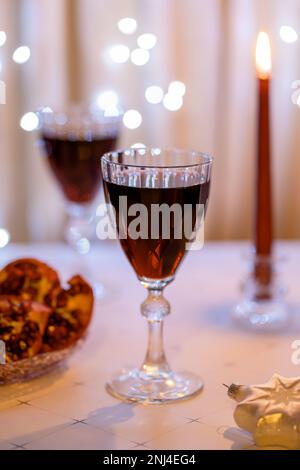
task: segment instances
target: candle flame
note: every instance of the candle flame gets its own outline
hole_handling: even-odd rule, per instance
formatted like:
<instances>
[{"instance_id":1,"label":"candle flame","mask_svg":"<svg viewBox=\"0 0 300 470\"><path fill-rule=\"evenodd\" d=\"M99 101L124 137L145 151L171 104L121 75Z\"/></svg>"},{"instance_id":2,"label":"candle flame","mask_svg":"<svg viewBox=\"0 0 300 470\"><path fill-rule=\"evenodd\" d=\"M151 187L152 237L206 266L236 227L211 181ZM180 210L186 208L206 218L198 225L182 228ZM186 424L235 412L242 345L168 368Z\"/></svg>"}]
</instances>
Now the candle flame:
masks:
<instances>
[{"instance_id":1,"label":"candle flame","mask_svg":"<svg viewBox=\"0 0 300 470\"><path fill-rule=\"evenodd\" d=\"M258 75L260 79L269 79L272 67L271 50L270 40L268 34L264 32L260 32L257 39L256 52L256 66Z\"/></svg>"}]
</instances>

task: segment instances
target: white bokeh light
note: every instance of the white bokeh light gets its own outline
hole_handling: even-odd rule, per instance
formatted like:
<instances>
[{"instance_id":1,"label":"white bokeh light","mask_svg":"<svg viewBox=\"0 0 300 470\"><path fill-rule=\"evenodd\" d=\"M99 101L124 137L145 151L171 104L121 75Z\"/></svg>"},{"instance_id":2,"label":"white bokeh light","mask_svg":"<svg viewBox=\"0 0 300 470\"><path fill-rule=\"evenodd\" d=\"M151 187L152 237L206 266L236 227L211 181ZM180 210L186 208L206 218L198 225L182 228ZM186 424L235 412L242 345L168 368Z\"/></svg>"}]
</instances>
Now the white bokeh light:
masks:
<instances>
[{"instance_id":1,"label":"white bokeh light","mask_svg":"<svg viewBox=\"0 0 300 470\"><path fill-rule=\"evenodd\" d=\"M25 114L24 114L21 119L20 122L20 127L24 130L29 132L34 130L38 128L39 126L39 119L37 115L33 112L29 112Z\"/></svg>"},{"instance_id":2,"label":"white bokeh light","mask_svg":"<svg viewBox=\"0 0 300 470\"><path fill-rule=\"evenodd\" d=\"M51 107L47 106L43 107L41 111L44 113L53 113L53 111Z\"/></svg>"},{"instance_id":3,"label":"white bokeh light","mask_svg":"<svg viewBox=\"0 0 300 470\"><path fill-rule=\"evenodd\" d=\"M136 110L133 109L126 111L123 117L123 125L129 129L136 129L141 125L142 121L142 117L140 113Z\"/></svg>"},{"instance_id":4,"label":"white bokeh light","mask_svg":"<svg viewBox=\"0 0 300 470\"><path fill-rule=\"evenodd\" d=\"M145 65L149 60L150 56L149 52L147 50L136 48L138 49L134 49L131 53L131 60L134 65L141 66Z\"/></svg>"},{"instance_id":5,"label":"white bokeh light","mask_svg":"<svg viewBox=\"0 0 300 470\"><path fill-rule=\"evenodd\" d=\"M15 62L19 64L23 64L27 62L29 59L31 54L30 49L28 46L19 46L14 52L12 57L14 61Z\"/></svg>"},{"instance_id":6,"label":"white bokeh light","mask_svg":"<svg viewBox=\"0 0 300 470\"><path fill-rule=\"evenodd\" d=\"M118 29L124 34L128 35L132 34L136 31L137 27L137 22L134 18L126 17L127 18L122 18L118 23Z\"/></svg>"},{"instance_id":7,"label":"white bokeh light","mask_svg":"<svg viewBox=\"0 0 300 470\"><path fill-rule=\"evenodd\" d=\"M91 244L89 240L86 238L84 237L82 238L76 242L76 247L79 253L82 255L88 254L91 248Z\"/></svg>"},{"instance_id":8,"label":"white bokeh light","mask_svg":"<svg viewBox=\"0 0 300 470\"><path fill-rule=\"evenodd\" d=\"M183 104L183 100L181 96L168 93L164 96L163 103L164 107L168 110L171 111L175 111L179 110L182 106Z\"/></svg>"},{"instance_id":9,"label":"white bokeh light","mask_svg":"<svg viewBox=\"0 0 300 470\"><path fill-rule=\"evenodd\" d=\"M97 98L97 103L99 107L103 110L106 110L111 109L117 107L119 100L117 93L111 90L107 90L100 93Z\"/></svg>"},{"instance_id":10,"label":"white bokeh light","mask_svg":"<svg viewBox=\"0 0 300 470\"><path fill-rule=\"evenodd\" d=\"M161 155L161 149L159 148L152 148L151 153L153 156L157 156Z\"/></svg>"},{"instance_id":11,"label":"white bokeh light","mask_svg":"<svg viewBox=\"0 0 300 470\"><path fill-rule=\"evenodd\" d=\"M171 94L177 95L182 97L184 96L186 92L186 88L185 84L181 81L172 81L169 85L168 89L168 93Z\"/></svg>"},{"instance_id":12,"label":"white bokeh light","mask_svg":"<svg viewBox=\"0 0 300 470\"><path fill-rule=\"evenodd\" d=\"M10 241L11 237L9 232L5 229L4 228L0 228L0 248L4 248Z\"/></svg>"},{"instance_id":13,"label":"white bokeh light","mask_svg":"<svg viewBox=\"0 0 300 470\"><path fill-rule=\"evenodd\" d=\"M297 41L298 37L298 35L294 28L293 28L290 26L285 25L280 28L280 36L282 40L286 43L293 43Z\"/></svg>"},{"instance_id":14,"label":"white bokeh light","mask_svg":"<svg viewBox=\"0 0 300 470\"><path fill-rule=\"evenodd\" d=\"M157 42L157 36L151 33L146 33L141 35L140 35L137 40L137 43L140 48L144 49L149 50L155 47L155 46Z\"/></svg>"},{"instance_id":15,"label":"white bokeh light","mask_svg":"<svg viewBox=\"0 0 300 470\"><path fill-rule=\"evenodd\" d=\"M297 99L297 104L300 108L300 92Z\"/></svg>"},{"instance_id":16,"label":"white bokeh light","mask_svg":"<svg viewBox=\"0 0 300 470\"><path fill-rule=\"evenodd\" d=\"M7 36L5 32L4 31L0 31L0 47L2 47L5 43L7 39Z\"/></svg>"},{"instance_id":17,"label":"white bokeh light","mask_svg":"<svg viewBox=\"0 0 300 470\"><path fill-rule=\"evenodd\" d=\"M157 104L161 102L163 98L164 94L163 90L161 87L153 85L148 87L147 88L145 92L145 97L148 102L152 104Z\"/></svg>"},{"instance_id":18,"label":"white bokeh light","mask_svg":"<svg viewBox=\"0 0 300 470\"><path fill-rule=\"evenodd\" d=\"M131 148L137 149L141 148L145 148L146 146L145 144L141 143L135 143L131 145Z\"/></svg>"},{"instance_id":19,"label":"white bokeh light","mask_svg":"<svg viewBox=\"0 0 300 470\"><path fill-rule=\"evenodd\" d=\"M130 56L130 51L128 47L124 45L120 44L118 45L112 46L109 52L110 57L113 62L121 64L127 62Z\"/></svg>"}]
</instances>

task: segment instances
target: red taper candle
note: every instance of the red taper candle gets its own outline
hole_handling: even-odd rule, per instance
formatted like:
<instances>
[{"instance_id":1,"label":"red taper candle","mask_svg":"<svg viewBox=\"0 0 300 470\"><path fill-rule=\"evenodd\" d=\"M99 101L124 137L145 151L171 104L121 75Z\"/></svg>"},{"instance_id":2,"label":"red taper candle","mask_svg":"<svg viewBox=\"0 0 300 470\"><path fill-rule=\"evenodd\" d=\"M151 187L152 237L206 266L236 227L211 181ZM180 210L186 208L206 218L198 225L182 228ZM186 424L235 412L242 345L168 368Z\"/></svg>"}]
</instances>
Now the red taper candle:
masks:
<instances>
[{"instance_id":1,"label":"red taper candle","mask_svg":"<svg viewBox=\"0 0 300 470\"><path fill-rule=\"evenodd\" d=\"M272 195L271 172L270 120L270 99L269 94L270 90L271 62L271 50L269 37L267 33L261 32L258 36L256 50L256 64L258 80L258 126L257 149L256 184L255 230L255 245L256 259L255 276L257 281L262 284L267 285L271 283L271 264L269 258L272 253Z\"/></svg>"}]
</instances>

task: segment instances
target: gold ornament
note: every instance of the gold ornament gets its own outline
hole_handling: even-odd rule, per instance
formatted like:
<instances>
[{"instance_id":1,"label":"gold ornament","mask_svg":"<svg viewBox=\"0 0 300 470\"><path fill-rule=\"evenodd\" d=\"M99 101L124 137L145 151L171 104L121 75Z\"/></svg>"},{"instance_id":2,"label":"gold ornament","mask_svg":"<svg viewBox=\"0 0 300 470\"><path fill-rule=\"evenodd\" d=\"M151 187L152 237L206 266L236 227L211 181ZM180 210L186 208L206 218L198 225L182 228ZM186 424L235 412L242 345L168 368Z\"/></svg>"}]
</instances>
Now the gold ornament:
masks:
<instances>
[{"instance_id":1,"label":"gold ornament","mask_svg":"<svg viewBox=\"0 0 300 470\"><path fill-rule=\"evenodd\" d=\"M291 450L300 449L300 378L285 378L275 374L268 383L262 385L246 386L232 384L228 389L228 396L239 403L234 412L234 418L237 425L241 428L251 433L257 446L265 447L276 446L284 447Z\"/></svg>"}]
</instances>

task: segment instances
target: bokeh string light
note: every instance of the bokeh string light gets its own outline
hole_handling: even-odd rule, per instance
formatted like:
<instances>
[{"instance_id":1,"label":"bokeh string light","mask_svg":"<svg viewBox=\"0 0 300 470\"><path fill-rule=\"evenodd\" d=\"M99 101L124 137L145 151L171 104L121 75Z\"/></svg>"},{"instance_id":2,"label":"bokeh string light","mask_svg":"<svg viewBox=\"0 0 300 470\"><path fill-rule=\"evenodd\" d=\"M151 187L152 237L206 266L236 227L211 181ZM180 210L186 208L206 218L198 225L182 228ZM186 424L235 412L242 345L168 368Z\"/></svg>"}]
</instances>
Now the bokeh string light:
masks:
<instances>
[{"instance_id":1,"label":"bokeh string light","mask_svg":"<svg viewBox=\"0 0 300 470\"><path fill-rule=\"evenodd\" d=\"M182 81L178 81L178 80L176 81L172 81L169 85L168 89L168 93L172 95L177 95L182 97L185 95L186 91L186 86Z\"/></svg>"},{"instance_id":2,"label":"bokeh string light","mask_svg":"<svg viewBox=\"0 0 300 470\"><path fill-rule=\"evenodd\" d=\"M124 34L129 35L134 34L137 28L137 22L134 18L126 17L127 18L122 18L122 19L118 21L118 29Z\"/></svg>"},{"instance_id":3,"label":"bokeh string light","mask_svg":"<svg viewBox=\"0 0 300 470\"><path fill-rule=\"evenodd\" d=\"M153 33L140 33L136 40L138 47L131 50L127 45L122 43L114 45L109 49L108 54L112 62L118 64L124 64L130 60L133 65L141 67L147 64L150 59L150 52L157 44L157 36ZM163 88L157 85L151 85L146 88L144 95L145 99L149 104L156 105L161 104L168 111L174 112L179 110L183 105L183 101L186 91L186 86L182 81L174 80L169 83L167 91L164 93ZM118 95L115 91L110 90L99 93L96 99L96 104L108 115L112 116L119 112L118 106L120 101ZM130 108L123 116L123 123L126 128L131 130L136 129L141 125L143 119L140 112ZM138 30L138 24L136 19L131 17L123 17L117 23L117 27L120 32L125 35L133 35ZM21 117L20 121L20 125L22 129L28 132L38 129L39 125L38 113L28 112ZM31 51L28 46L24 45L15 49L12 57L14 61L19 64L24 64L30 59ZM280 38L286 43L293 43L297 41L298 37L296 30L292 27L284 24L280 29ZM0 48L4 45L7 39L7 35L4 31L0 31ZM300 95L296 103L300 106ZM53 111L49 107L49 112Z\"/></svg>"},{"instance_id":4,"label":"bokeh string light","mask_svg":"<svg viewBox=\"0 0 300 470\"><path fill-rule=\"evenodd\" d=\"M159 86L154 85L146 88L145 95L146 101L151 104L157 104L161 103L162 100L164 95L163 89Z\"/></svg>"},{"instance_id":5,"label":"bokeh string light","mask_svg":"<svg viewBox=\"0 0 300 470\"><path fill-rule=\"evenodd\" d=\"M27 46L19 46L14 52L12 57L14 62L19 63L17 64L22 64L26 63L29 59L31 55L31 52L29 47Z\"/></svg>"},{"instance_id":6,"label":"bokeh string light","mask_svg":"<svg viewBox=\"0 0 300 470\"><path fill-rule=\"evenodd\" d=\"M142 66L146 64L149 60L150 59L150 55L148 51L140 48L139 48L132 50L130 58L133 64L138 66Z\"/></svg>"},{"instance_id":7,"label":"bokeh string light","mask_svg":"<svg viewBox=\"0 0 300 470\"><path fill-rule=\"evenodd\" d=\"M51 107L47 106L43 107L41 110L41 112L46 113L53 113L53 111Z\"/></svg>"},{"instance_id":8,"label":"bokeh string light","mask_svg":"<svg viewBox=\"0 0 300 470\"><path fill-rule=\"evenodd\" d=\"M130 56L130 50L127 46L122 44L120 44L112 46L109 52L110 57L113 62L119 64L123 64L127 62Z\"/></svg>"},{"instance_id":9,"label":"bokeh string light","mask_svg":"<svg viewBox=\"0 0 300 470\"><path fill-rule=\"evenodd\" d=\"M131 148L135 149L146 148L146 145L142 143L138 143L140 142L136 143L135 143L131 145Z\"/></svg>"},{"instance_id":10,"label":"bokeh string light","mask_svg":"<svg viewBox=\"0 0 300 470\"><path fill-rule=\"evenodd\" d=\"M185 95L186 91L186 85L181 81L176 80L169 83L168 91L165 95L163 101L163 106L169 111L173 111L171 112L178 111L183 105L183 96Z\"/></svg>"},{"instance_id":11,"label":"bokeh string light","mask_svg":"<svg viewBox=\"0 0 300 470\"><path fill-rule=\"evenodd\" d=\"M116 92L112 90L108 90L100 93L97 98L97 103L100 109L105 110L103 111L117 107L119 102L119 98Z\"/></svg>"},{"instance_id":12,"label":"bokeh string light","mask_svg":"<svg viewBox=\"0 0 300 470\"><path fill-rule=\"evenodd\" d=\"M183 100L182 96L174 94L172 94L168 92L164 97L163 100L163 104L165 108L169 111L177 111L181 108L183 104Z\"/></svg>"},{"instance_id":13,"label":"bokeh string light","mask_svg":"<svg viewBox=\"0 0 300 470\"><path fill-rule=\"evenodd\" d=\"M9 244L11 237L11 236L8 230L4 229L5 228L0 228L0 248L3 248Z\"/></svg>"},{"instance_id":14,"label":"bokeh string light","mask_svg":"<svg viewBox=\"0 0 300 470\"><path fill-rule=\"evenodd\" d=\"M280 36L283 42L290 44L296 42L298 38L298 35L294 28L290 26L284 25L280 27Z\"/></svg>"},{"instance_id":15,"label":"bokeh string light","mask_svg":"<svg viewBox=\"0 0 300 470\"><path fill-rule=\"evenodd\" d=\"M20 121L20 125L22 129L29 132L34 130L38 129L39 125L39 119L36 113L32 112L27 112L27 113L23 115Z\"/></svg>"},{"instance_id":16,"label":"bokeh string light","mask_svg":"<svg viewBox=\"0 0 300 470\"><path fill-rule=\"evenodd\" d=\"M183 97L186 92L186 85L181 81L176 80L169 83L167 94L165 94L162 88L155 85L147 87L145 93L145 98L148 103L153 104L158 104L162 102L165 109L172 112L177 111L182 107L183 103Z\"/></svg>"},{"instance_id":17,"label":"bokeh string light","mask_svg":"<svg viewBox=\"0 0 300 470\"><path fill-rule=\"evenodd\" d=\"M142 33L137 38L137 43L138 47L131 50L124 44L120 44L112 47L109 51L111 61L120 64L125 64L129 58L132 64L139 67L146 65L150 59L150 50L154 48L157 42L157 38L155 34L151 33ZM141 124L143 119L141 114L138 110L130 109L125 112L123 119L123 123L126 128L132 130L137 129ZM120 32L126 35L131 35L136 32L138 25L136 19L131 17L124 17L117 22L117 26ZM148 103L155 104L162 102L164 94L162 89L157 86L149 86L145 91L145 98ZM102 93L98 97L97 101L100 108L106 110L110 106L116 106L116 103L109 103L109 101L115 99L115 95Z\"/></svg>"},{"instance_id":18,"label":"bokeh string light","mask_svg":"<svg viewBox=\"0 0 300 470\"><path fill-rule=\"evenodd\" d=\"M136 110L132 109L130 109L124 113L123 120L123 124L124 124L126 128L133 130L133 129L137 129L142 123L142 116L140 112Z\"/></svg>"},{"instance_id":19,"label":"bokeh string light","mask_svg":"<svg viewBox=\"0 0 300 470\"><path fill-rule=\"evenodd\" d=\"M7 35L6 35L5 31L0 31L0 47L2 47L5 43L7 39Z\"/></svg>"},{"instance_id":20,"label":"bokeh string light","mask_svg":"<svg viewBox=\"0 0 300 470\"><path fill-rule=\"evenodd\" d=\"M150 50L154 48L157 42L157 38L155 34L150 33L147 33L140 35L137 40L137 43L139 47L146 50Z\"/></svg>"}]
</instances>

